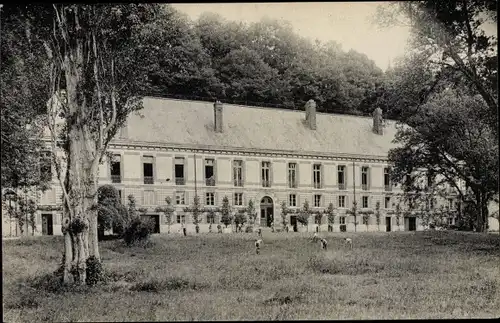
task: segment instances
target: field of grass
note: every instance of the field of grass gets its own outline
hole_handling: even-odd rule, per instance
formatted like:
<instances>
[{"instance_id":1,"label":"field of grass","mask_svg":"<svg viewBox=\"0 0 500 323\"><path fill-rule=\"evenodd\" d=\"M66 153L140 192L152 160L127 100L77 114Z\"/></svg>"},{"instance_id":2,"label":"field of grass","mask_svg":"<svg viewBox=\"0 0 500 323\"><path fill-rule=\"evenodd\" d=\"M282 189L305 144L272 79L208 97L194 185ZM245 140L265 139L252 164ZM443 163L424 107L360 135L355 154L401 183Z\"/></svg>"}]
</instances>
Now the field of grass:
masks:
<instances>
[{"instance_id":1,"label":"field of grass","mask_svg":"<svg viewBox=\"0 0 500 323\"><path fill-rule=\"evenodd\" d=\"M128 248L120 241L105 241L100 244L103 263L112 279L107 285L62 291L51 289L47 278L60 264L63 247L62 237L35 237L3 241L3 292L4 322L76 321L237 320L327 319L468 318L500 317L500 235L453 232L321 233L329 240L328 251L320 250L319 245L310 241L311 234L264 232L265 243L258 256L254 249L255 234L202 234L197 236L159 235L152 236L152 246ZM341 244L344 236L353 237L355 247L351 250Z\"/></svg>"}]
</instances>

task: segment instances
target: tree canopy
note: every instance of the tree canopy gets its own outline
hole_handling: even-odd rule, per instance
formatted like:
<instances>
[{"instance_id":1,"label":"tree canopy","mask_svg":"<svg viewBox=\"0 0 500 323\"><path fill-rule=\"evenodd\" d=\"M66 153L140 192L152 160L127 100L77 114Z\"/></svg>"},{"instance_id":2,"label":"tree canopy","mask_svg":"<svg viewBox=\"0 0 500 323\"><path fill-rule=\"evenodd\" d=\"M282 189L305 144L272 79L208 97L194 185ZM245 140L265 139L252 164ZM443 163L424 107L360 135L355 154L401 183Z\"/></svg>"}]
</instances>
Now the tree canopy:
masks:
<instances>
[{"instance_id":1,"label":"tree canopy","mask_svg":"<svg viewBox=\"0 0 500 323\"><path fill-rule=\"evenodd\" d=\"M483 26L489 20L496 21L496 1L438 1L430 0L392 4L392 10L381 13L381 17L392 23L399 21L410 25L412 33L412 50L393 70L389 71L381 93L375 101L378 106L392 106L392 113L397 114L402 124L395 139L401 146L390 151L389 158L394 164L393 179L403 184L404 191L413 195L419 190L418 179L427 173L440 177L440 181L452 187L460 199L475 208L476 231L485 231L487 226L488 204L498 192L498 91L496 87L497 67L496 35L486 35ZM465 187L459 186L458 181L465 183Z\"/></svg>"}]
</instances>

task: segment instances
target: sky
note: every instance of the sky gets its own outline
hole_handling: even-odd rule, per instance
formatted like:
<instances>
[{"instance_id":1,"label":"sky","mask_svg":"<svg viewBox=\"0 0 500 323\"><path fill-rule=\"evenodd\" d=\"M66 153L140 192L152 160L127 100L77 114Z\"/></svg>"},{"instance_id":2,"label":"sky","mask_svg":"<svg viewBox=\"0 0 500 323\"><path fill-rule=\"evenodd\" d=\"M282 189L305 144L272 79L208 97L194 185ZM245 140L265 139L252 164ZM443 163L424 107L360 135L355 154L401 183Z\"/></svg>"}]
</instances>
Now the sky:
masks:
<instances>
[{"instance_id":1,"label":"sky","mask_svg":"<svg viewBox=\"0 0 500 323\"><path fill-rule=\"evenodd\" d=\"M248 23L257 21L266 16L270 18L289 21L297 34L312 40L328 41L333 40L341 44L343 51L353 50L366 54L379 67L384 71L387 67L390 61L394 62L395 57L404 55L406 45L409 38L409 30L404 27L381 28L372 23L377 6L386 4L382 2L323 2L311 3L299 2L285 3L249 3L171 4L178 10L186 14L192 19L196 19L204 12L213 12L218 13L228 20L240 21Z\"/></svg>"}]
</instances>

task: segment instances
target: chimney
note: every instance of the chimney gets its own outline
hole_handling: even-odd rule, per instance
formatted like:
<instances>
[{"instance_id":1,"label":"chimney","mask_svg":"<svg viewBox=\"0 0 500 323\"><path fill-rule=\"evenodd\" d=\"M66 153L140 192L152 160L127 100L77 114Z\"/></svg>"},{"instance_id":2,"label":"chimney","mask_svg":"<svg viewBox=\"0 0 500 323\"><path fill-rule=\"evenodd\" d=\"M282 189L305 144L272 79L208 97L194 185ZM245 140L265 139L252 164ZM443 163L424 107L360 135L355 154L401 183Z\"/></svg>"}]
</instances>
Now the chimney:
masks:
<instances>
[{"instance_id":1,"label":"chimney","mask_svg":"<svg viewBox=\"0 0 500 323\"><path fill-rule=\"evenodd\" d=\"M306 123L311 130L316 130L316 104L314 100L310 99L306 104L305 106L306 118Z\"/></svg>"},{"instance_id":2,"label":"chimney","mask_svg":"<svg viewBox=\"0 0 500 323\"><path fill-rule=\"evenodd\" d=\"M375 134L383 135L383 126L382 109L380 108L376 108L373 113L372 115L373 117L373 129L372 129Z\"/></svg>"},{"instance_id":3,"label":"chimney","mask_svg":"<svg viewBox=\"0 0 500 323\"><path fill-rule=\"evenodd\" d=\"M224 132L223 131L223 105L220 101L216 101L214 104L214 128L215 132L220 133Z\"/></svg>"}]
</instances>

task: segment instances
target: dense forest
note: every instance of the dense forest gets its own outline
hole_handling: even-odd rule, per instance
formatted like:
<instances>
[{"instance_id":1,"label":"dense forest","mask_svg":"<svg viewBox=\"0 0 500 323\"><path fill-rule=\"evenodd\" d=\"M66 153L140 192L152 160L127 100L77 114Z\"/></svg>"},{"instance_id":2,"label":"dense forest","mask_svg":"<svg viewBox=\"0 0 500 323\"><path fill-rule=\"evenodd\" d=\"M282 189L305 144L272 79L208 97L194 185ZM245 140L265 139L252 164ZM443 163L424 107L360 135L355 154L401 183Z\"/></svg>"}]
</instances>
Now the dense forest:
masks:
<instances>
[{"instance_id":1,"label":"dense forest","mask_svg":"<svg viewBox=\"0 0 500 323\"><path fill-rule=\"evenodd\" d=\"M211 13L202 14L197 20L193 21L170 6L165 6L164 19L149 30L144 32L144 38L152 45L162 43L162 47L154 47L155 53L153 61L143 66L149 76L149 82L144 94L162 97L175 97L202 100L219 100L230 103L299 109L311 98L317 101L319 111L352 114L370 114L374 108L373 104L384 83L384 73L365 55L352 50L345 52L337 42L322 43L318 41L314 42L296 34L289 23L265 18L256 23L246 24L227 21L217 14Z\"/></svg>"}]
</instances>

